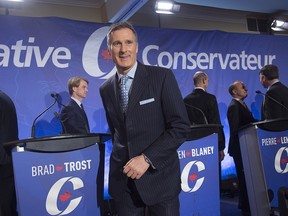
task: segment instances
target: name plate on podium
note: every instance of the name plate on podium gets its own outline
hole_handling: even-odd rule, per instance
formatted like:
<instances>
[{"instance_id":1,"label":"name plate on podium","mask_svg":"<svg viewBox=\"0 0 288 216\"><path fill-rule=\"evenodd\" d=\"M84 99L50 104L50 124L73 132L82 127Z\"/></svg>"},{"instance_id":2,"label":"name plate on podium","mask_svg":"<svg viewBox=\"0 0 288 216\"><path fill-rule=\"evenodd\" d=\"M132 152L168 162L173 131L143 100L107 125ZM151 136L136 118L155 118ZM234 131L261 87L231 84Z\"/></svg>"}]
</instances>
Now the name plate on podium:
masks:
<instances>
[{"instance_id":1,"label":"name plate on podium","mask_svg":"<svg viewBox=\"0 0 288 216\"><path fill-rule=\"evenodd\" d=\"M191 215L212 216L210 215L220 216L220 205L219 182L218 152L218 134L211 134L213 135L191 141L187 141L182 144L178 150L178 156L180 161L181 173L181 186L182 190L179 196L180 202L180 215Z\"/></svg>"},{"instance_id":2,"label":"name plate on podium","mask_svg":"<svg viewBox=\"0 0 288 216\"><path fill-rule=\"evenodd\" d=\"M100 215L100 211L97 205L96 181L99 163L99 151L98 146L96 143L85 148L77 149L72 151L60 152L44 152L26 151L18 152L14 150L12 153L17 197L18 201L18 210L21 216L53 216L57 215L82 216L95 216Z\"/></svg>"},{"instance_id":3,"label":"name plate on podium","mask_svg":"<svg viewBox=\"0 0 288 216\"><path fill-rule=\"evenodd\" d=\"M259 129L257 130L258 136L258 143L259 143L264 173L266 184L267 189L270 195L271 203L270 202L271 207L278 207L278 198L277 194L280 187L284 186L287 187L288 185L288 131L274 132Z\"/></svg>"}]
</instances>

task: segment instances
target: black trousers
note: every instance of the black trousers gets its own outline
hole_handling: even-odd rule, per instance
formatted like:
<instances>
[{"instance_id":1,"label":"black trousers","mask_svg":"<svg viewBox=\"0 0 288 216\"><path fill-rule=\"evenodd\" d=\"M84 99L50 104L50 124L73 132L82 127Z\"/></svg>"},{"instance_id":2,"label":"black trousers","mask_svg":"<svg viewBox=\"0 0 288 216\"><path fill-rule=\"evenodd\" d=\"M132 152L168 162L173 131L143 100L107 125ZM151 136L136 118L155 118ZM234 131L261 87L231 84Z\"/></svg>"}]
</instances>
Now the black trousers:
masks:
<instances>
[{"instance_id":1,"label":"black trousers","mask_svg":"<svg viewBox=\"0 0 288 216\"><path fill-rule=\"evenodd\" d=\"M234 164L235 162L236 172L238 177L239 187L239 206L238 204L239 209L242 209L242 211L249 212L250 212L250 208L249 203L247 190L245 177L243 164L242 162L242 158L239 154L239 156L233 156Z\"/></svg>"},{"instance_id":2,"label":"black trousers","mask_svg":"<svg viewBox=\"0 0 288 216\"><path fill-rule=\"evenodd\" d=\"M0 165L0 216L18 216L17 212L16 201L16 196L14 180L13 172L13 168L12 164L6 164L4 165Z\"/></svg>"},{"instance_id":3,"label":"black trousers","mask_svg":"<svg viewBox=\"0 0 288 216\"><path fill-rule=\"evenodd\" d=\"M119 216L174 216L180 216L180 207L178 195L174 197L171 199L160 202L154 205L145 205L145 204L142 200L137 190L133 180L129 179L131 180L128 180L127 190L123 193L123 196L121 200L115 200L116 207L118 215Z\"/></svg>"}]
</instances>

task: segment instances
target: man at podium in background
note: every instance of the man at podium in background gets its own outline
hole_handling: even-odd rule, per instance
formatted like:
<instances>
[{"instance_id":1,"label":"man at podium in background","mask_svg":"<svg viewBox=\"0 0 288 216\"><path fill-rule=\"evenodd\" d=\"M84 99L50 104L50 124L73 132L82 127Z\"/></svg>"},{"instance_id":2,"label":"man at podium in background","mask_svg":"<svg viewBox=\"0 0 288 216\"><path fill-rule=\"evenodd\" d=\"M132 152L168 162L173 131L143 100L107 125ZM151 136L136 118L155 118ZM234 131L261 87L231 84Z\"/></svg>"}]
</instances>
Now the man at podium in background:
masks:
<instances>
[{"instance_id":1,"label":"man at podium in background","mask_svg":"<svg viewBox=\"0 0 288 216\"><path fill-rule=\"evenodd\" d=\"M221 125L220 116L216 96L207 92L208 82L209 81L208 76L205 72L199 71L194 74L193 79L195 89L188 95L184 99L184 101L188 115L190 121L192 125L203 124L216 124ZM218 135L218 150L219 172L219 188L221 194L221 183L222 179L221 174L221 162L224 158L225 138L223 128L220 128Z\"/></svg>"},{"instance_id":2,"label":"man at podium in background","mask_svg":"<svg viewBox=\"0 0 288 216\"><path fill-rule=\"evenodd\" d=\"M194 74L193 79L194 85L195 87L192 93L191 93L184 98L184 101L188 115L190 121L192 125L195 124L217 124L221 125L220 117L217 100L215 95L208 93L207 90L209 80L208 76L205 72L199 71ZM223 127L219 132L218 141L219 160L220 162L224 159L225 137Z\"/></svg>"},{"instance_id":3,"label":"man at podium in background","mask_svg":"<svg viewBox=\"0 0 288 216\"><path fill-rule=\"evenodd\" d=\"M14 180L13 168L11 155L7 154L3 146L3 143L11 141L18 140L18 126L16 110L13 102L10 97L0 90L0 216L17 216L16 205L16 196Z\"/></svg>"},{"instance_id":4,"label":"man at podium in background","mask_svg":"<svg viewBox=\"0 0 288 216\"><path fill-rule=\"evenodd\" d=\"M247 96L247 89L243 82L239 81L234 81L229 87L229 92L232 97L232 99L228 107L227 116L229 124L230 131L230 135L228 151L229 155L233 158L235 165L239 186L239 199L238 208L242 210L242 215L250 215L250 209L247 191L245 178L240 146L238 132L239 128L255 121L254 117L247 106L244 102L244 100Z\"/></svg>"},{"instance_id":5,"label":"man at podium in background","mask_svg":"<svg viewBox=\"0 0 288 216\"><path fill-rule=\"evenodd\" d=\"M288 90L287 86L286 86L280 82L279 77L279 71L277 66L275 65L266 65L261 69L259 74L260 78L260 82L261 82L264 88L267 88L267 91L265 95L263 104L261 112L262 116L261 115L262 120L271 119L284 118L288 118Z\"/></svg>"},{"instance_id":6,"label":"man at podium in background","mask_svg":"<svg viewBox=\"0 0 288 216\"><path fill-rule=\"evenodd\" d=\"M88 90L88 85L89 83L87 79L80 77L73 77L68 80L68 86L69 94L71 95L71 99L69 103L65 106L61 112L61 120L65 128L64 129L66 133L71 134L86 134L90 133L90 131L88 119L82 103L83 99L86 98Z\"/></svg>"}]
</instances>

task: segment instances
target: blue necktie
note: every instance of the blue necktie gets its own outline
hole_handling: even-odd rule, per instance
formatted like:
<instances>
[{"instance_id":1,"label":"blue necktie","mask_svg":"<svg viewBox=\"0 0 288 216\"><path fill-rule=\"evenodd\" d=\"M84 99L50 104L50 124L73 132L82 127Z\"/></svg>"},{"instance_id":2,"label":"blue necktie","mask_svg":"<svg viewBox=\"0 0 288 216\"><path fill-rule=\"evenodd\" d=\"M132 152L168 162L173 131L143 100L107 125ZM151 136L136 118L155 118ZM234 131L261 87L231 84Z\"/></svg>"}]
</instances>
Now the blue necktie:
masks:
<instances>
[{"instance_id":1,"label":"blue necktie","mask_svg":"<svg viewBox=\"0 0 288 216\"><path fill-rule=\"evenodd\" d=\"M122 112L125 113L127 111L128 105L128 90L127 85L126 85L129 78L129 76L127 75L123 75L121 79L120 88L121 92L120 97L120 104Z\"/></svg>"}]
</instances>

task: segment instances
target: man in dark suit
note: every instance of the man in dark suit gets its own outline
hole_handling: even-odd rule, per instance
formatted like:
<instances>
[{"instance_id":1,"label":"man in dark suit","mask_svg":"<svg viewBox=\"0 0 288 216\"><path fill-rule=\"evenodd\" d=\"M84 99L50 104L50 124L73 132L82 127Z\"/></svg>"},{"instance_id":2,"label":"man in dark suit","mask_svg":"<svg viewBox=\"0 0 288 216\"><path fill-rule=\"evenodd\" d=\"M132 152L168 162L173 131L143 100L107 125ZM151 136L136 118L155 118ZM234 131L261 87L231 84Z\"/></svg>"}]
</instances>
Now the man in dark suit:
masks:
<instances>
[{"instance_id":1,"label":"man in dark suit","mask_svg":"<svg viewBox=\"0 0 288 216\"><path fill-rule=\"evenodd\" d=\"M11 154L6 152L3 146L3 143L11 141L18 140L18 125L16 111L15 107L13 102L8 95L1 91L0 92L0 216L17 216L16 205L16 194L15 190L13 168Z\"/></svg>"},{"instance_id":2,"label":"man in dark suit","mask_svg":"<svg viewBox=\"0 0 288 216\"><path fill-rule=\"evenodd\" d=\"M61 120L63 123L65 132L69 134L86 134L90 133L88 118L87 117L85 111L83 107L82 101L87 95L88 89L88 85L89 83L87 79L79 77L73 77L68 80L68 84L69 94L71 95L71 99L69 103L65 106L61 112Z\"/></svg>"},{"instance_id":3,"label":"man in dark suit","mask_svg":"<svg viewBox=\"0 0 288 216\"><path fill-rule=\"evenodd\" d=\"M207 90L209 80L208 76L205 72L199 71L194 74L193 79L195 89L188 95L184 99L184 101L190 122L192 125L203 124L216 124L221 125L220 117L217 100L215 95L208 93ZM225 143L225 137L224 133L223 128L219 128L218 137L218 151L219 173L219 190L221 194L222 171L221 166L221 162L224 158L225 154L224 155Z\"/></svg>"},{"instance_id":4,"label":"man in dark suit","mask_svg":"<svg viewBox=\"0 0 288 216\"><path fill-rule=\"evenodd\" d=\"M187 134L190 130L189 122L181 94L174 76L171 70L153 66L144 65L137 61L138 43L137 34L133 27L127 22L120 22L112 25L107 35L108 50L117 68L117 73L101 85L100 91L109 127L112 134L113 148L110 159L109 192L115 202L117 210L119 216L139 216L144 214L146 207L150 216L175 216L179 215L179 201L178 196L181 190L180 181L180 166L177 151L178 147L186 140ZM120 89L119 81L128 93L128 107L125 102L125 96ZM125 75L129 75L127 83L122 83Z\"/></svg>"},{"instance_id":5,"label":"man in dark suit","mask_svg":"<svg viewBox=\"0 0 288 216\"><path fill-rule=\"evenodd\" d=\"M184 101L190 122L192 124L217 124L221 125L220 116L216 96L207 92L208 83L209 79L207 73L199 71L194 74L193 79L194 84L195 88L191 93L184 98ZM224 159L225 137L224 132L222 127L219 131L218 141L219 163Z\"/></svg>"},{"instance_id":6,"label":"man in dark suit","mask_svg":"<svg viewBox=\"0 0 288 216\"><path fill-rule=\"evenodd\" d=\"M261 69L259 74L260 76L260 81L265 89L267 87L267 91L265 96L263 105L262 110L262 120L271 119L284 118L288 118L288 90L287 86L286 86L279 81L279 71L277 66L275 65L266 65Z\"/></svg>"},{"instance_id":7,"label":"man in dark suit","mask_svg":"<svg viewBox=\"0 0 288 216\"><path fill-rule=\"evenodd\" d=\"M230 130L230 135L228 151L229 155L233 158L235 165L237 175L239 184L239 203L238 207L242 210L243 215L249 215L250 210L245 178L240 147L238 132L239 128L255 121L253 116L247 106L244 102L244 100L247 96L247 91L246 87L243 82L239 81L234 81L229 87L229 92L233 98L232 99L228 107L227 116L229 124Z\"/></svg>"}]
</instances>

